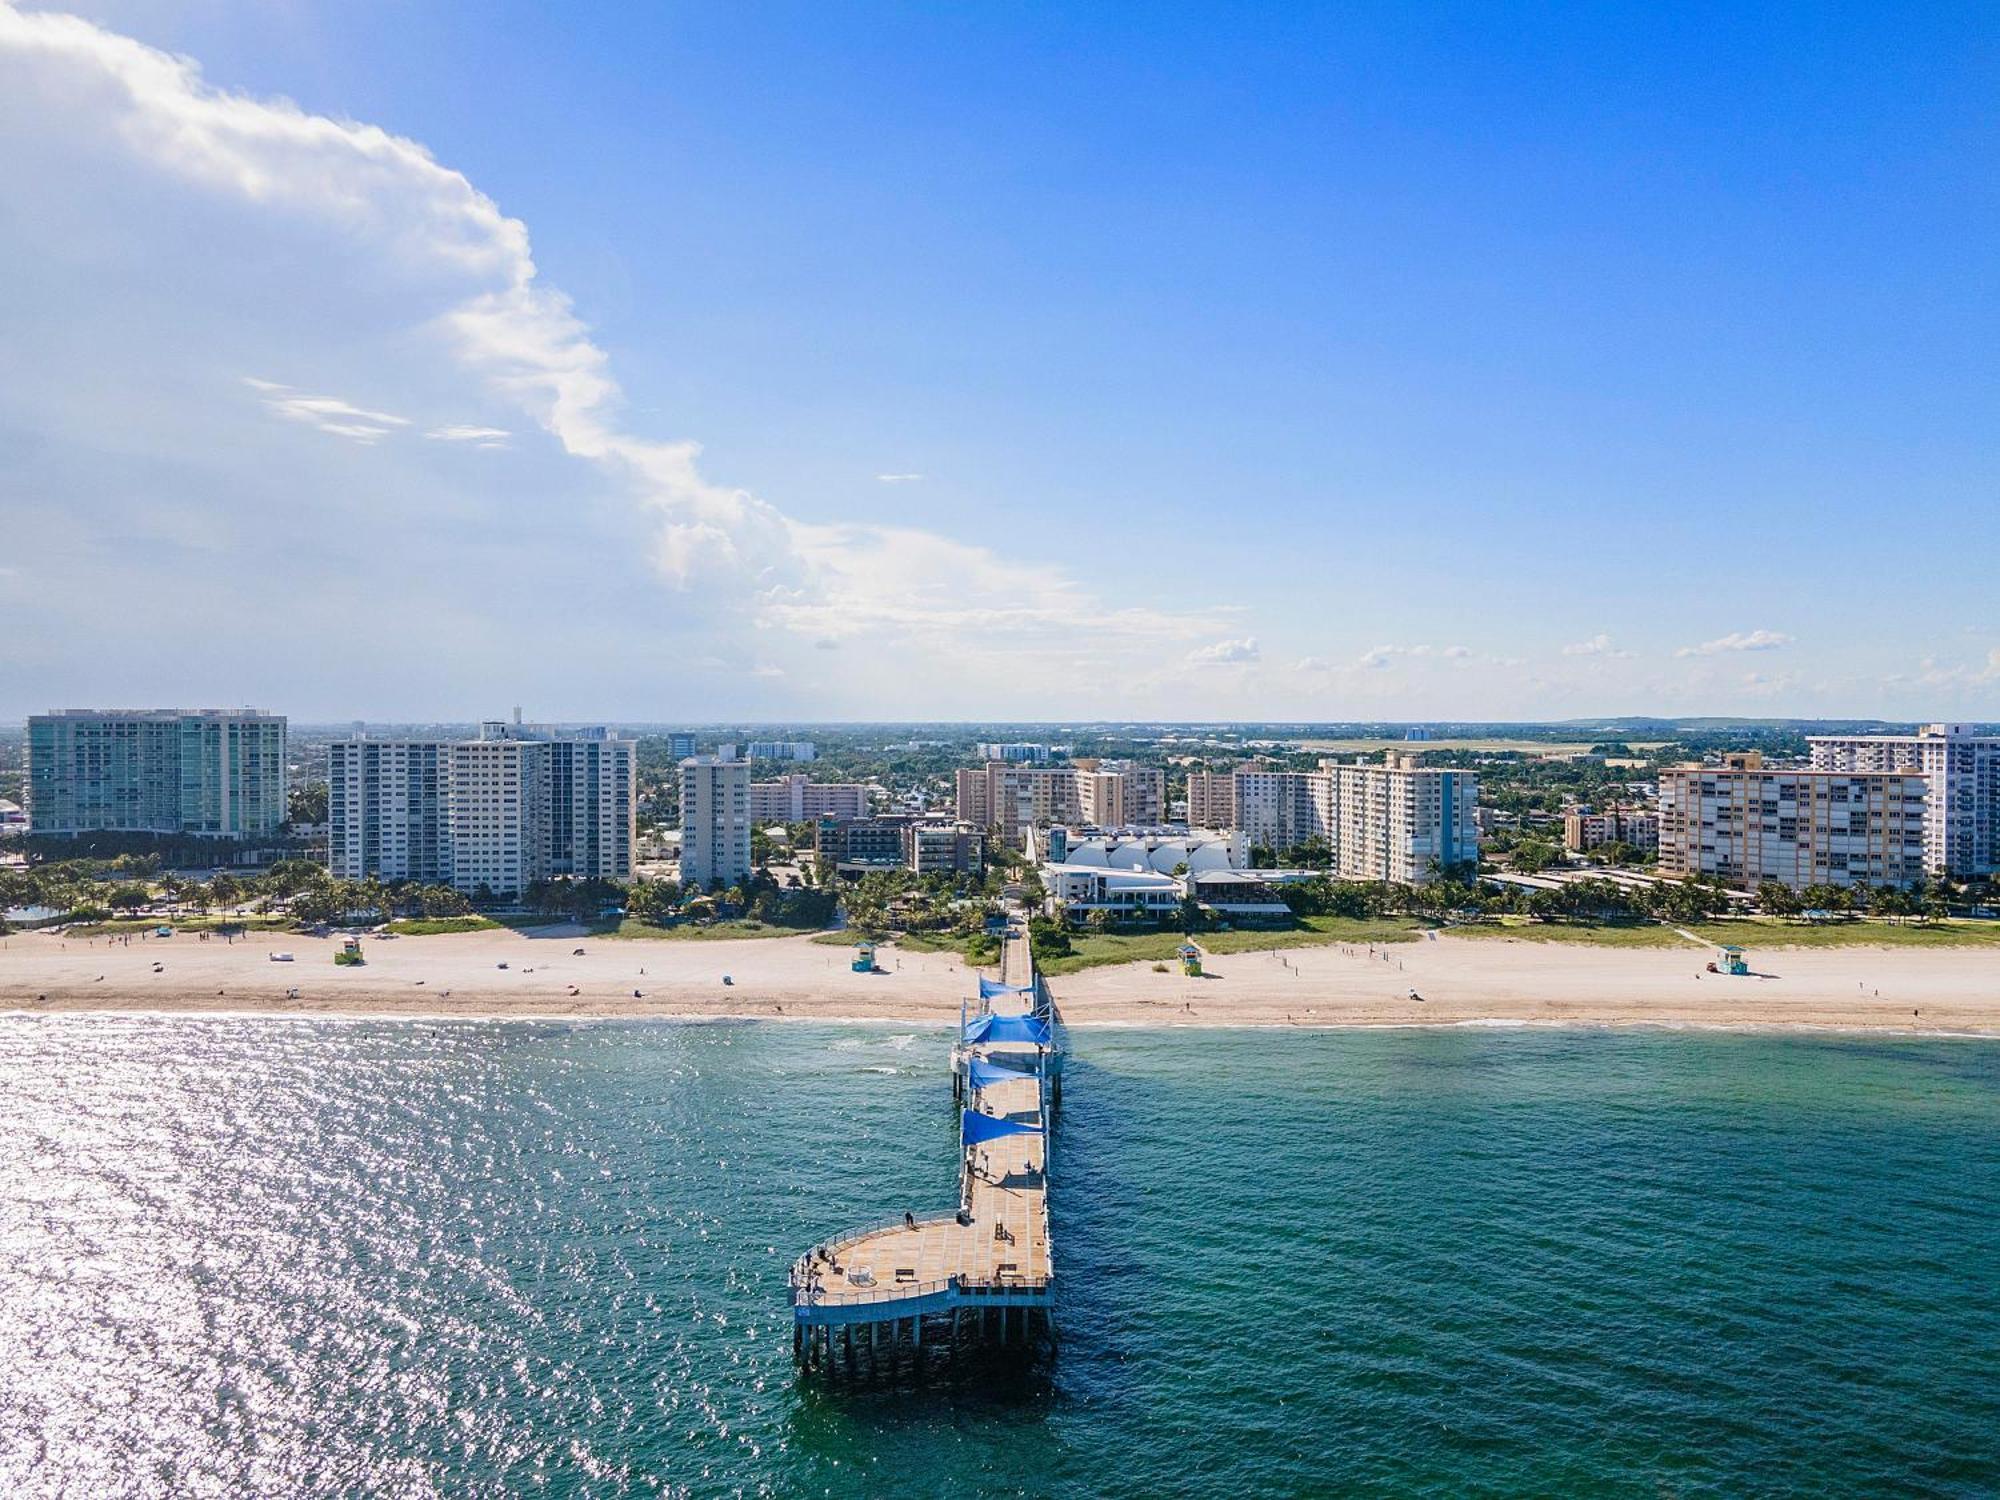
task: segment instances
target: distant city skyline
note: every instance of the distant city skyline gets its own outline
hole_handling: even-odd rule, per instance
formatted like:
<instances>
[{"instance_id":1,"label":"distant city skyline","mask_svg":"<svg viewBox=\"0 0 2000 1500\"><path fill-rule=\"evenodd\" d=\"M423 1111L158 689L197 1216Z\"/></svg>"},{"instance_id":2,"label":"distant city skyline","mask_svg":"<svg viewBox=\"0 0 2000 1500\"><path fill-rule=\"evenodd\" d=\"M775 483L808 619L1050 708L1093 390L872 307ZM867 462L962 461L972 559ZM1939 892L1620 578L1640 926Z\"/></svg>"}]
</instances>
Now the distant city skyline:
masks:
<instances>
[{"instance_id":1,"label":"distant city skyline","mask_svg":"<svg viewBox=\"0 0 2000 1500\"><path fill-rule=\"evenodd\" d=\"M2000 720L1993 410L1992 192L1998 23L1981 10L1630 15L1519 7L1460 17L1307 8L1249 29L1206 7L934 14L871 6L607 8L589 25L531 5L216 4L178 13L128 0L36 10L0 2L0 453L0 722L89 703L258 704L307 723L478 721L519 700L548 722L1550 721L1635 715Z\"/></svg>"}]
</instances>

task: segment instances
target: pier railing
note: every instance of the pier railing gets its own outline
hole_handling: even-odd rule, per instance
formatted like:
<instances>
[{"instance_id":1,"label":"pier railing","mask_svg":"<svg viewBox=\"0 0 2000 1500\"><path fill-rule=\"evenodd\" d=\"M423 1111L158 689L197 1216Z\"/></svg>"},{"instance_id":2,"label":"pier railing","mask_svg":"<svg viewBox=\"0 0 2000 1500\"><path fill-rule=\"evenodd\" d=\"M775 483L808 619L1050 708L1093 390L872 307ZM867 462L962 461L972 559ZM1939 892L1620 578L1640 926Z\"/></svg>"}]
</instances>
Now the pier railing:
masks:
<instances>
[{"instance_id":1,"label":"pier railing","mask_svg":"<svg viewBox=\"0 0 2000 1500\"><path fill-rule=\"evenodd\" d=\"M957 1274L920 1282L905 1282L875 1287L831 1292L795 1278L790 1294L793 1307L852 1307L921 1299L946 1292L979 1297L1032 1297L1046 1294L1053 1282L1053 1275L1040 1277L1012 1276L981 1280Z\"/></svg>"}]
</instances>

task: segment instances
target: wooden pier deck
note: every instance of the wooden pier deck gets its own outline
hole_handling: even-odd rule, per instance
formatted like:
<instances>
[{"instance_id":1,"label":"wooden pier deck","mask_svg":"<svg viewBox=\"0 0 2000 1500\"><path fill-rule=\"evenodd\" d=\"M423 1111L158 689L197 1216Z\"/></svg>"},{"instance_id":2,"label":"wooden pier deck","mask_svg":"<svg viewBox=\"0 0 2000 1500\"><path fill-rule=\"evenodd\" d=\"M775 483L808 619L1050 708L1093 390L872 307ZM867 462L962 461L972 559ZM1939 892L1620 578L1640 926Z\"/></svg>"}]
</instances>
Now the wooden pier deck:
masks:
<instances>
[{"instance_id":1,"label":"wooden pier deck","mask_svg":"<svg viewBox=\"0 0 2000 1500\"><path fill-rule=\"evenodd\" d=\"M1048 1218L1047 1133L1051 1053L1029 1041L959 1042L951 1063L965 1109L1038 1127L962 1150L958 1210L856 1229L816 1246L794 1264L791 1276L796 1351L802 1363L819 1369L854 1368L857 1339L874 1363L886 1338L891 1351L921 1351L928 1319L934 1340L943 1333L962 1343L969 1326L975 1338L1020 1343L1044 1330L1055 1277ZM996 995L972 1015L1035 1017L1047 993L1037 982L1026 932L1011 928L1002 950L1001 983L1028 991ZM970 1065L975 1060L1011 1072L973 1086Z\"/></svg>"}]
</instances>

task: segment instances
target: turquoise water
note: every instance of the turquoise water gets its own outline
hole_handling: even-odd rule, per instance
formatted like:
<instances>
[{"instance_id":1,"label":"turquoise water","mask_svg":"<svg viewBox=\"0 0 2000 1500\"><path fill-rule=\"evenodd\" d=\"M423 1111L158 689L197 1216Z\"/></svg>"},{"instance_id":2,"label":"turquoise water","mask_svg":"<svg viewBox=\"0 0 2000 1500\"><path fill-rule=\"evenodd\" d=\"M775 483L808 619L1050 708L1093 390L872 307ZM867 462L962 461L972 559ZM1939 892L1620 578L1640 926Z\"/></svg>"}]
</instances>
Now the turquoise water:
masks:
<instances>
[{"instance_id":1,"label":"turquoise water","mask_svg":"<svg viewBox=\"0 0 2000 1500\"><path fill-rule=\"evenodd\" d=\"M994 1383L833 1395L794 1380L783 1271L795 1250L845 1223L950 1203L954 1139L941 1032L792 1025L320 1023L15 1016L0 1026L0 1494L1086 1495L1996 1493L2000 1479L2000 1046L1988 1043L1595 1031L1077 1032L1054 1169L1062 1347L1048 1368Z\"/></svg>"}]
</instances>

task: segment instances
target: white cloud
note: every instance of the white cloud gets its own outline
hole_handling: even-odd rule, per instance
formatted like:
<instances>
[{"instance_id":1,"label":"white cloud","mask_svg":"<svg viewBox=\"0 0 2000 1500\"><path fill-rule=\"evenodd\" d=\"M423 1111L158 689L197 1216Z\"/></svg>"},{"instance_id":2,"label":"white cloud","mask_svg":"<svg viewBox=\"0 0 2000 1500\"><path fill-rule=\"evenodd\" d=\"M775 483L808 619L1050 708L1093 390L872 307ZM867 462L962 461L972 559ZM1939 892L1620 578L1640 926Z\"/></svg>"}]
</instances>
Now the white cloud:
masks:
<instances>
[{"instance_id":1,"label":"white cloud","mask_svg":"<svg viewBox=\"0 0 2000 1500\"><path fill-rule=\"evenodd\" d=\"M1600 633L1586 640L1565 645L1562 649L1562 655L1574 657L1600 657L1626 659L1633 657L1635 653L1616 648L1607 634Z\"/></svg>"},{"instance_id":2,"label":"white cloud","mask_svg":"<svg viewBox=\"0 0 2000 1500\"><path fill-rule=\"evenodd\" d=\"M888 484L900 484L918 482L926 477L920 473L882 473L876 475L877 481Z\"/></svg>"},{"instance_id":3,"label":"white cloud","mask_svg":"<svg viewBox=\"0 0 2000 1500\"><path fill-rule=\"evenodd\" d=\"M0 370L0 425L40 434L36 472L0 473L0 501L34 506L33 539L70 562L44 586L58 602L115 577L155 590L177 575L182 599L239 589L251 536L270 536L273 518L331 540L289 573L283 597L303 630L317 566L329 591L358 561L337 554L384 516L403 526L394 566L431 583L406 588L352 631L380 630L384 650L420 631L500 675L526 670L528 636L497 601L492 581L531 567L580 603L563 625L585 640L615 638L687 672L746 676L770 664L831 707L865 692L879 709L994 709L1000 693L1050 704L1049 684L1109 705L1124 686L1233 624L1228 606L1122 604L1053 567L910 528L804 525L750 492L708 478L696 443L633 432L607 354L534 262L527 227L417 143L371 126L212 87L194 64L74 17L0 3L0 284L62 287L32 322L7 311L10 358ZM247 370L277 430L253 434L217 399L213 368L227 359L231 385ZM462 491L434 463L439 446L507 444L508 457ZM819 641L865 641L883 649L843 653L840 676L800 670ZM115 455L96 441L113 388L134 416ZM99 538L161 534L174 555L113 552ZM348 440L308 454L283 436L294 425ZM652 595L627 560L637 556L681 595ZM79 664L92 658L87 632L66 633ZM607 663L606 682L633 680Z\"/></svg>"},{"instance_id":4,"label":"white cloud","mask_svg":"<svg viewBox=\"0 0 2000 1500\"><path fill-rule=\"evenodd\" d=\"M1473 654L1470 648L1463 645L1452 645L1441 648L1438 654L1444 658L1455 660L1467 659Z\"/></svg>"},{"instance_id":5,"label":"white cloud","mask_svg":"<svg viewBox=\"0 0 2000 1500\"><path fill-rule=\"evenodd\" d=\"M1185 660L1191 667L1243 664L1259 661L1261 654L1257 640L1253 636L1244 638L1219 640L1188 652Z\"/></svg>"},{"instance_id":6,"label":"white cloud","mask_svg":"<svg viewBox=\"0 0 2000 1500\"><path fill-rule=\"evenodd\" d=\"M1762 651L1782 648L1792 643L1793 637L1787 634L1764 629L1759 629L1747 632L1736 632L1696 645L1679 648L1674 654L1681 658L1711 656L1725 653Z\"/></svg>"},{"instance_id":7,"label":"white cloud","mask_svg":"<svg viewBox=\"0 0 2000 1500\"><path fill-rule=\"evenodd\" d=\"M1330 663L1324 658L1309 655L1299 658L1294 664L1294 671L1308 673L1322 673L1331 670Z\"/></svg>"}]
</instances>

